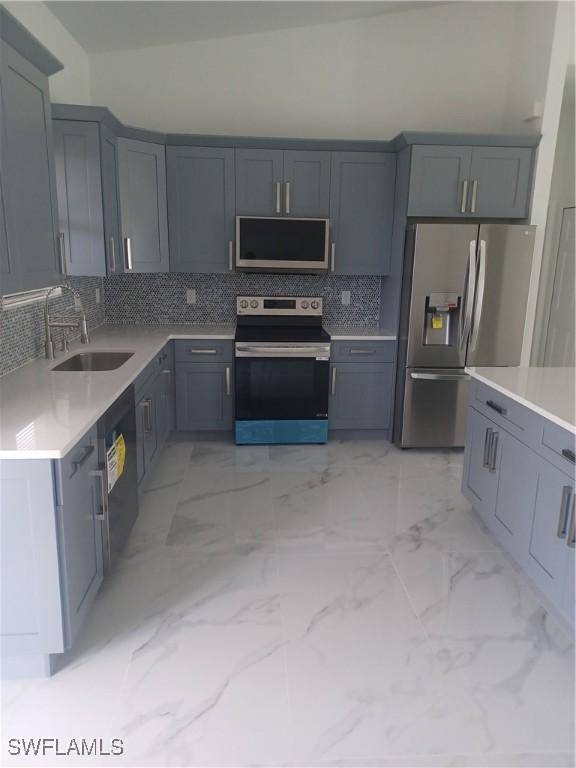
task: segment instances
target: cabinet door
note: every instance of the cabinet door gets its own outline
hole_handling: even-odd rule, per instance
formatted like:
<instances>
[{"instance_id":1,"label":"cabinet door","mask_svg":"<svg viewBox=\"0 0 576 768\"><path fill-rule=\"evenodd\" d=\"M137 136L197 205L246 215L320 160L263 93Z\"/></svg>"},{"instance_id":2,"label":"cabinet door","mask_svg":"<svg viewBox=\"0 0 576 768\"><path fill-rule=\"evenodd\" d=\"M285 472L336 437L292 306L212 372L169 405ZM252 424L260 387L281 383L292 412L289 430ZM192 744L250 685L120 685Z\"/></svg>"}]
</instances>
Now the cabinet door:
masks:
<instances>
[{"instance_id":1,"label":"cabinet door","mask_svg":"<svg viewBox=\"0 0 576 768\"><path fill-rule=\"evenodd\" d=\"M62 594L67 646L70 647L87 614L102 581L103 573L101 528L98 516L102 508L102 487L99 477L95 474L98 469L97 428L93 427L90 431L69 453L64 459L55 462L57 513L59 519L60 553L60 564L62 584Z\"/></svg>"},{"instance_id":2,"label":"cabinet door","mask_svg":"<svg viewBox=\"0 0 576 768\"><path fill-rule=\"evenodd\" d=\"M252 216L276 216L281 215L284 209L283 200L284 154L282 150L253 149L236 149L235 154L236 172L236 214Z\"/></svg>"},{"instance_id":3,"label":"cabinet door","mask_svg":"<svg viewBox=\"0 0 576 768\"><path fill-rule=\"evenodd\" d=\"M493 530L496 536L511 554L521 562L525 559L525 554L528 549L531 523L530 514L536 494L537 478L537 459L536 454L504 430L499 430L495 438L493 466L496 465L499 477L496 499Z\"/></svg>"},{"instance_id":4,"label":"cabinet door","mask_svg":"<svg viewBox=\"0 0 576 768\"><path fill-rule=\"evenodd\" d=\"M465 449L464 473L462 491L480 515L489 526L493 527L492 519L494 515L498 482L498 442L501 432L496 425L474 409L470 407L468 414ZM496 454L492 452L496 447Z\"/></svg>"},{"instance_id":5,"label":"cabinet door","mask_svg":"<svg viewBox=\"0 0 576 768\"><path fill-rule=\"evenodd\" d=\"M470 215L466 213L472 152L472 147L460 147L425 145L417 145L412 148L408 212L408 216L445 217L457 217Z\"/></svg>"},{"instance_id":6,"label":"cabinet door","mask_svg":"<svg viewBox=\"0 0 576 768\"><path fill-rule=\"evenodd\" d=\"M388 429L390 425L391 406L393 390L393 364L348 363L331 365L331 394L329 404L329 429Z\"/></svg>"},{"instance_id":7,"label":"cabinet door","mask_svg":"<svg viewBox=\"0 0 576 768\"><path fill-rule=\"evenodd\" d=\"M47 78L4 41L0 47L1 108L0 112L1 134L0 160L4 199L7 248L1 261L1 294L55 285L61 277L57 247L57 206L54 171L51 117Z\"/></svg>"},{"instance_id":8,"label":"cabinet door","mask_svg":"<svg viewBox=\"0 0 576 768\"><path fill-rule=\"evenodd\" d=\"M163 146L136 140L120 138L118 142L120 205L123 242L123 254L125 271L142 272L165 272L169 269L166 186L165 151Z\"/></svg>"},{"instance_id":9,"label":"cabinet door","mask_svg":"<svg viewBox=\"0 0 576 768\"><path fill-rule=\"evenodd\" d=\"M89 122L53 120L55 165L59 220L59 232L63 245L63 257L67 274L86 276L102 276L106 274L100 164L99 131L97 123Z\"/></svg>"},{"instance_id":10,"label":"cabinet door","mask_svg":"<svg viewBox=\"0 0 576 768\"><path fill-rule=\"evenodd\" d=\"M342 274L367 275L384 275L389 273L390 269L394 206L396 156L391 153L333 152L332 159L330 215L332 219L333 252L332 271Z\"/></svg>"},{"instance_id":11,"label":"cabinet door","mask_svg":"<svg viewBox=\"0 0 576 768\"><path fill-rule=\"evenodd\" d=\"M118 156L117 139L113 132L104 125L100 123L101 173L104 229L104 241L107 270L108 274L123 272L123 267L119 198L118 175Z\"/></svg>"},{"instance_id":12,"label":"cabinet door","mask_svg":"<svg viewBox=\"0 0 576 768\"><path fill-rule=\"evenodd\" d=\"M563 593L562 597L561 610L573 626L575 621L576 604L575 583L576 579L575 568L575 555L574 542L569 547Z\"/></svg>"},{"instance_id":13,"label":"cabinet door","mask_svg":"<svg viewBox=\"0 0 576 768\"><path fill-rule=\"evenodd\" d=\"M169 147L167 149L167 165L171 267L172 271L216 273L233 270L234 209L234 149L194 147Z\"/></svg>"},{"instance_id":14,"label":"cabinet door","mask_svg":"<svg viewBox=\"0 0 576 768\"><path fill-rule=\"evenodd\" d=\"M232 428L233 417L232 369L230 364L186 363L177 363L176 368L176 425L178 430L228 430Z\"/></svg>"},{"instance_id":15,"label":"cabinet door","mask_svg":"<svg viewBox=\"0 0 576 768\"><path fill-rule=\"evenodd\" d=\"M574 496L573 480L543 459L539 459L539 466L537 474L537 489L532 506L533 515L529 545L528 571L540 588L556 605L561 606L565 586L566 574L571 549L568 545L569 532Z\"/></svg>"},{"instance_id":16,"label":"cabinet door","mask_svg":"<svg viewBox=\"0 0 576 768\"><path fill-rule=\"evenodd\" d=\"M284 151L284 214L296 217L325 218L330 215L330 191L331 153L326 151Z\"/></svg>"},{"instance_id":17,"label":"cabinet door","mask_svg":"<svg viewBox=\"0 0 576 768\"><path fill-rule=\"evenodd\" d=\"M527 148L500 147L478 147L473 149L470 174L470 200L469 209L472 215L479 217L504 218L526 218L528 214L533 149Z\"/></svg>"}]
</instances>

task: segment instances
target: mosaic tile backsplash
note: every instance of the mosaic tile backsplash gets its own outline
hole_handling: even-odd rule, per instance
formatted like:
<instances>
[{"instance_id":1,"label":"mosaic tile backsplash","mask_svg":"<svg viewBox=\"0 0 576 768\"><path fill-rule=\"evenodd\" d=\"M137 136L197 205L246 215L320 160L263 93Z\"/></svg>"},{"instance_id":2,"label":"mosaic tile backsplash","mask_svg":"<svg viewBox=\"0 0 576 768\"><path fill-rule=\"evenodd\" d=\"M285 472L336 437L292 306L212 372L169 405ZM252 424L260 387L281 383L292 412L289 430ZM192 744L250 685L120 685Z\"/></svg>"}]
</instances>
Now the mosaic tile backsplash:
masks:
<instances>
[{"instance_id":1,"label":"mosaic tile backsplash","mask_svg":"<svg viewBox=\"0 0 576 768\"><path fill-rule=\"evenodd\" d=\"M23 307L4 310L0 303L0 376L44 354L45 331L44 326L44 302L39 302ZM93 330L105 322L102 278L70 278L65 282L79 292L86 312L89 329ZM73 297L67 293L60 297L51 299L51 311L65 313L73 310ZM101 299L100 304L96 304L95 288L100 288ZM60 342L59 331L55 331L55 342ZM79 334L70 332L70 338L76 338Z\"/></svg>"},{"instance_id":2,"label":"mosaic tile backsplash","mask_svg":"<svg viewBox=\"0 0 576 768\"><path fill-rule=\"evenodd\" d=\"M354 327L377 327L379 323L380 301L380 278L330 275L290 275L242 273L216 274L156 273L112 275L104 279L106 324L161 324L184 323L196 325L226 325L235 323L236 311L236 296L241 295L269 295L322 296L324 300L324 320L327 325ZM186 304L186 289L196 289L196 304ZM341 293L344 289L351 292L350 306L341 305Z\"/></svg>"}]
</instances>

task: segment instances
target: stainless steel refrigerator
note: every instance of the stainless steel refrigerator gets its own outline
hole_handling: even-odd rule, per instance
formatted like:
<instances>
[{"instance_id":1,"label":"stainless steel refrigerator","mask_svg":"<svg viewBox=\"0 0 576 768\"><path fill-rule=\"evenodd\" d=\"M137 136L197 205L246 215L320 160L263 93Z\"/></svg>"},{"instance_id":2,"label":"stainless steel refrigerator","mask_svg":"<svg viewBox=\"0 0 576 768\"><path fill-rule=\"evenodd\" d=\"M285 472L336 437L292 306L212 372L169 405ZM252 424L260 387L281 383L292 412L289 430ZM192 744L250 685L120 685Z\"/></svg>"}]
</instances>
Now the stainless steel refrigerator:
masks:
<instances>
[{"instance_id":1,"label":"stainless steel refrigerator","mask_svg":"<svg viewBox=\"0 0 576 768\"><path fill-rule=\"evenodd\" d=\"M403 447L463 447L470 380L464 371L464 366L515 366L520 362L534 241L534 227L515 224L481 224L419 223L408 226L402 292L394 429L394 442Z\"/></svg>"}]
</instances>

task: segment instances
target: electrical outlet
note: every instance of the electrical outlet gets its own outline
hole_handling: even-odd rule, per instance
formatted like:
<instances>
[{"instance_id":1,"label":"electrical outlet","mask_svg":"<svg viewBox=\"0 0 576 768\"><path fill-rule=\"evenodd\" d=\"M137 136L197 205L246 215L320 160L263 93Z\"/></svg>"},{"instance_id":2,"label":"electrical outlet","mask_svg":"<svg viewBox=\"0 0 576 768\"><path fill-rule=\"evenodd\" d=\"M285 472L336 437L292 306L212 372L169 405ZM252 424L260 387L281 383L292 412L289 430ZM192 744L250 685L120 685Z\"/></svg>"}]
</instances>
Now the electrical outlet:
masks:
<instances>
[{"instance_id":1,"label":"electrical outlet","mask_svg":"<svg viewBox=\"0 0 576 768\"><path fill-rule=\"evenodd\" d=\"M101 301L101 295L100 288L96 288L95 291L95 301L96 305L99 305Z\"/></svg>"},{"instance_id":2,"label":"electrical outlet","mask_svg":"<svg viewBox=\"0 0 576 768\"><path fill-rule=\"evenodd\" d=\"M349 290L345 290L341 292L341 301L342 305L349 306L350 306L351 302L351 293Z\"/></svg>"},{"instance_id":3,"label":"electrical outlet","mask_svg":"<svg viewBox=\"0 0 576 768\"><path fill-rule=\"evenodd\" d=\"M186 292L186 300L188 305L196 304L196 289L187 289Z\"/></svg>"}]
</instances>

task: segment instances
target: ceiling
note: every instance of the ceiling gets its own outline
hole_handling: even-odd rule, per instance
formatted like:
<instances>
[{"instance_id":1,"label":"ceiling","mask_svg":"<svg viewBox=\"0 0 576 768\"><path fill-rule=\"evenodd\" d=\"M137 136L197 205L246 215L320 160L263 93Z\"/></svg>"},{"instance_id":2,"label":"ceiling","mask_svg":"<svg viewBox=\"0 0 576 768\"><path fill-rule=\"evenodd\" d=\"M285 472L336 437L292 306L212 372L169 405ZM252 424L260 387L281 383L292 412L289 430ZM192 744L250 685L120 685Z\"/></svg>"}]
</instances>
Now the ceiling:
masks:
<instances>
[{"instance_id":1,"label":"ceiling","mask_svg":"<svg viewBox=\"0 0 576 768\"><path fill-rule=\"evenodd\" d=\"M60 0L45 3L83 48L90 53L102 53L118 50L196 41L282 29L310 26L378 15L389 12L409 10L432 3L425 2L388 2L355 0L323 1L242 0L178 1L166 0L162 2L130 0Z\"/></svg>"}]
</instances>

